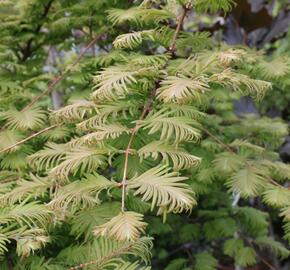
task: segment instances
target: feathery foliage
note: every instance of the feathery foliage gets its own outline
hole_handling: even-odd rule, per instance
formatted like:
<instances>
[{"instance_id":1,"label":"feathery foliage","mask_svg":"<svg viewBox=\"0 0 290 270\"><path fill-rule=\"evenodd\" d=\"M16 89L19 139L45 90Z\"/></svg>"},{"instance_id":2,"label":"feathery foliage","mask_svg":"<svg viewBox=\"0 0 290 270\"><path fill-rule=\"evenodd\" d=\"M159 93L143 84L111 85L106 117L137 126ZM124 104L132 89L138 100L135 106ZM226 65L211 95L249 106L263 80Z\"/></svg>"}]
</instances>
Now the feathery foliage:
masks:
<instances>
[{"instance_id":1,"label":"feathery foliage","mask_svg":"<svg viewBox=\"0 0 290 270\"><path fill-rule=\"evenodd\" d=\"M270 60L264 55L243 46L232 47L222 44L208 32L195 31L203 17L211 20L207 13L225 15L236 5L234 0L196 0L136 1L94 0L72 1L50 0L14 0L0 2L1 35L0 40L0 186L0 269L92 269L149 270L153 251L152 269L183 269L212 270L225 264L246 267L263 263L264 249L273 257L286 260L289 256L287 243L290 239L290 191L287 187L290 175L289 165L279 161L277 150L288 133L287 125L279 119L271 119L263 115L238 115L234 113L234 102L244 96L250 96L264 104L262 100L279 88L289 86L290 64L289 58L277 57ZM272 234L272 221L278 222L284 221L284 240Z\"/></svg>"}]
</instances>

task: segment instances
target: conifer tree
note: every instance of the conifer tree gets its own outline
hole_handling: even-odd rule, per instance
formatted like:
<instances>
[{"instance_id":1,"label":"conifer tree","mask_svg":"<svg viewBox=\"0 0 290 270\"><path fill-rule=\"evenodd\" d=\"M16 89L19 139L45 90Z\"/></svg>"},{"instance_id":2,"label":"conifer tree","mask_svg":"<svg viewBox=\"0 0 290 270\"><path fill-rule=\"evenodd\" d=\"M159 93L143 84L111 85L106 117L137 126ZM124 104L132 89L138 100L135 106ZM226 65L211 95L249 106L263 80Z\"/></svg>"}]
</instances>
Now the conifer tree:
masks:
<instances>
[{"instance_id":1,"label":"conifer tree","mask_svg":"<svg viewBox=\"0 0 290 270\"><path fill-rule=\"evenodd\" d=\"M278 213L284 220L285 240L290 240L290 192L286 185L290 175L290 167L279 160L277 149L288 132L287 125L280 120L250 115L239 117L233 113L233 101L242 96L250 96L261 103L264 96L290 75L289 59L280 57L269 61L263 53L254 51L242 46L232 47L218 43L206 32L192 32L187 18L194 12L198 14L221 12L226 15L235 3L231 0L105 1L26 0L22 1L4 1L1 5L1 81L1 121L0 144L1 218L0 237L1 269L151 269L151 257L163 260L157 251L167 245L186 244L184 250L190 254L188 260L183 257L171 261L166 269L215 269L225 261L243 267L255 265L260 262L271 265L264 256L264 249L282 259L289 257L286 241L272 237L270 219ZM54 68L58 74L45 73L43 69L52 48L67 54ZM180 225L180 237L171 231L172 239L163 239L159 244L152 236L164 235L171 221ZM66 105L56 110L51 110L50 94L56 90L61 93ZM70 52L71 47L80 52L74 55Z\"/></svg>"}]
</instances>

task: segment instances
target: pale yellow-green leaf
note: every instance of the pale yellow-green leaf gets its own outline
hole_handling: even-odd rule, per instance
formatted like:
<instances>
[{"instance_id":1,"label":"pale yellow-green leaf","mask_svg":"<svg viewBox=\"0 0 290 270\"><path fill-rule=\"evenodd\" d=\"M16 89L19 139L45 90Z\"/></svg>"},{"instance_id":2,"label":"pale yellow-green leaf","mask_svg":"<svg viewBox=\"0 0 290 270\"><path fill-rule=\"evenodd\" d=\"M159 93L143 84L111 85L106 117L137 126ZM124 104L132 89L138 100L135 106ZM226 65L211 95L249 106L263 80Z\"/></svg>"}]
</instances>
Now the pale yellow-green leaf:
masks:
<instances>
[{"instance_id":1,"label":"pale yellow-green leaf","mask_svg":"<svg viewBox=\"0 0 290 270\"><path fill-rule=\"evenodd\" d=\"M97 168L104 165L107 159L105 155L108 154L108 150L103 148L85 147L80 146L72 149L66 153L64 160L57 166L50 170L49 174L51 177L55 177L60 180L67 180L70 174L75 175L79 169L82 173L86 172L87 173L91 172Z\"/></svg>"},{"instance_id":2,"label":"pale yellow-green leaf","mask_svg":"<svg viewBox=\"0 0 290 270\"><path fill-rule=\"evenodd\" d=\"M134 71L126 70L126 68L122 66L114 66L105 69L93 77L94 84L94 92L92 93L92 97L97 100L114 100L118 97L123 96L129 92L129 86L138 82L134 76L138 74L138 71Z\"/></svg>"},{"instance_id":3,"label":"pale yellow-green leaf","mask_svg":"<svg viewBox=\"0 0 290 270\"><path fill-rule=\"evenodd\" d=\"M9 128L13 128L23 130L25 130L37 128L43 125L46 118L46 114L45 113L42 109L38 108L31 108L21 111L15 110L17 109L12 109L5 112L2 112L0 117L6 120L6 122L5 126Z\"/></svg>"},{"instance_id":4,"label":"pale yellow-green leaf","mask_svg":"<svg viewBox=\"0 0 290 270\"><path fill-rule=\"evenodd\" d=\"M200 126L196 121L186 117L174 117L168 116L168 113L164 113L164 111L160 111L156 113L149 115L146 119L141 122L141 124L145 129L149 129L148 135L157 133L155 132L160 132L160 141L168 141L172 140L176 143L182 141L190 141L197 142L200 138L201 135L199 130L193 126Z\"/></svg>"},{"instance_id":5,"label":"pale yellow-green leaf","mask_svg":"<svg viewBox=\"0 0 290 270\"><path fill-rule=\"evenodd\" d=\"M169 169L165 166L159 166L151 169L147 171L139 176L132 179L128 181L128 188L136 190L134 195L141 195L143 201L151 201L151 208L158 207L166 207L168 208L167 212L175 211L174 212L190 211L192 207L196 202L193 196L193 192L188 185L184 181L188 178L179 176L176 172L169 172Z\"/></svg>"},{"instance_id":6,"label":"pale yellow-green leaf","mask_svg":"<svg viewBox=\"0 0 290 270\"><path fill-rule=\"evenodd\" d=\"M207 79L201 76L193 79L186 77L169 76L161 81L161 87L157 91L157 97L165 102L173 102L182 103L190 101L195 100L200 102L201 97L200 96L205 93L209 89L209 85L207 83Z\"/></svg>"},{"instance_id":7,"label":"pale yellow-green leaf","mask_svg":"<svg viewBox=\"0 0 290 270\"><path fill-rule=\"evenodd\" d=\"M284 207L290 204L290 190L286 189L288 188L283 188L276 186L272 186L268 188L263 192L263 201L269 205L273 207L279 207L277 208Z\"/></svg>"},{"instance_id":8,"label":"pale yellow-green leaf","mask_svg":"<svg viewBox=\"0 0 290 270\"><path fill-rule=\"evenodd\" d=\"M152 157L154 159L158 159L158 157L162 157L162 161L168 162L170 160L171 160L173 164L173 168L177 170L184 169L196 166L200 163L201 159L198 157L190 154L183 149L179 148L175 146L157 141L154 141L149 144L144 146L140 149L138 151L139 156L143 159L144 158Z\"/></svg>"},{"instance_id":9,"label":"pale yellow-green leaf","mask_svg":"<svg viewBox=\"0 0 290 270\"><path fill-rule=\"evenodd\" d=\"M234 173L228 182L226 183L228 187L229 187L231 191L240 193L244 197L252 197L256 196L264 189L265 185L268 181L266 177L264 175L262 170L252 166L246 165L245 168L241 169Z\"/></svg>"},{"instance_id":10,"label":"pale yellow-green leaf","mask_svg":"<svg viewBox=\"0 0 290 270\"><path fill-rule=\"evenodd\" d=\"M86 175L86 178L78 181L75 181L69 184L58 189L55 196L49 204L50 207L54 209L61 209L65 210L69 207L73 209L77 207L92 207L100 202L98 198L100 192L105 189L109 189L117 185L116 184L102 176L97 174Z\"/></svg>"},{"instance_id":11,"label":"pale yellow-green leaf","mask_svg":"<svg viewBox=\"0 0 290 270\"><path fill-rule=\"evenodd\" d=\"M131 241L135 241L140 238L141 234L145 233L145 228L147 225L143 220L143 215L135 212L129 211L124 211L126 212L121 212L116 216L106 223L96 227L94 230L94 234L104 236L115 239L119 241L123 241L127 240Z\"/></svg>"},{"instance_id":12,"label":"pale yellow-green leaf","mask_svg":"<svg viewBox=\"0 0 290 270\"><path fill-rule=\"evenodd\" d=\"M117 123L117 124L100 125L95 127L95 132L90 133L80 138L80 139L84 141L84 143L89 145L95 142L96 142L111 138L111 139L115 139L122 135L123 133L128 134L130 133L130 131L127 127L123 126L122 125Z\"/></svg>"}]
</instances>

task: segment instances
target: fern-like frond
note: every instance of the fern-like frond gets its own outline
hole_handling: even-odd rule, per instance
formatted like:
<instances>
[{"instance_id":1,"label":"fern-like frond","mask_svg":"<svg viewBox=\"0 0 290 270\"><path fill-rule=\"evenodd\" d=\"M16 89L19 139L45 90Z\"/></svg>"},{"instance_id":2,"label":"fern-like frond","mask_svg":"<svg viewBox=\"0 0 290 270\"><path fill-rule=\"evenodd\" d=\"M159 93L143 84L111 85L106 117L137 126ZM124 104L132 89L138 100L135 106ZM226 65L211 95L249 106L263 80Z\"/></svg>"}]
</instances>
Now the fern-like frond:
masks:
<instances>
[{"instance_id":1,"label":"fern-like frond","mask_svg":"<svg viewBox=\"0 0 290 270\"><path fill-rule=\"evenodd\" d=\"M170 115L181 117L185 117L198 120L205 117L206 114L201 111L191 105L188 105L182 104L182 106L176 106L176 104L173 104L167 103L162 105L162 109L163 108L171 110Z\"/></svg>"},{"instance_id":2,"label":"fern-like frond","mask_svg":"<svg viewBox=\"0 0 290 270\"><path fill-rule=\"evenodd\" d=\"M284 221L286 221L286 222L283 227L285 234L284 238L290 242L290 223L289 221L290 219Z\"/></svg>"},{"instance_id":3,"label":"fern-like frond","mask_svg":"<svg viewBox=\"0 0 290 270\"><path fill-rule=\"evenodd\" d=\"M145 10L138 8L140 7L133 7L135 8L125 9L127 10L119 9L113 9L109 10L108 15L108 19L114 24L122 24L126 22L134 22L138 24L138 20L144 11Z\"/></svg>"},{"instance_id":4,"label":"fern-like frond","mask_svg":"<svg viewBox=\"0 0 290 270\"><path fill-rule=\"evenodd\" d=\"M214 270L217 268L218 264L218 263L217 259L213 257L213 255L207 252L203 252L195 255L196 262L195 263L195 270Z\"/></svg>"},{"instance_id":5,"label":"fern-like frond","mask_svg":"<svg viewBox=\"0 0 290 270\"><path fill-rule=\"evenodd\" d=\"M171 44L173 36L174 36L174 30L167 26L162 26L164 27L157 28L155 32L154 41L159 44L163 46L164 47L169 48Z\"/></svg>"},{"instance_id":6,"label":"fern-like frond","mask_svg":"<svg viewBox=\"0 0 290 270\"><path fill-rule=\"evenodd\" d=\"M0 232L0 256L4 255L8 250L7 246L10 242L9 238L7 237L8 236Z\"/></svg>"},{"instance_id":7,"label":"fern-like frond","mask_svg":"<svg viewBox=\"0 0 290 270\"><path fill-rule=\"evenodd\" d=\"M33 253L37 250L41 249L44 246L50 241L50 239L45 230L38 228L30 228L32 229L22 231L13 235L13 238L16 239L17 244L16 251L18 255L22 257L22 258L27 257Z\"/></svg>"},{"instance_id":8,"label":"fern-like frond","mask_svg":"<svg viewBox=\"0 0 290 270\"><path fill-rule=\"evenodd\" d=\"M1 161L1 167L4 169L21 170L27 167L26 159L27 157L31 152L31 148L28 146L22 146L22 149L13 152L8 154L3 155L3 157Z\"/></svg>"},{"instance_id":9,"label":"fern-like frond","mask_svg":"<svg viewBox=\"0 0 290 270\"><path fill-rule=\"evenodd\" d=\"M143 30L145 31L141 31L124 34L118 36L113 43L114 47L117 49L122 49L126 48L133 49L137 47L142 43L144 39L153 39L153 34L154 30Z\"/></svg>"},{"instance_id":10,"label":"fern-like frond","mask_svg":"<svg viewBox=\"0 0 290 270\"><path fill-rule=\"evenodd\" d=\"M166 54L147 55L141 55L135 54L137 55L131 55L125 58L128 63L130 63L134 64L138 66L150 67L151 66L156 66L156 67L164 65L168 60L170 57L170 55Z\"/></svg>"},{"instance_id":11,"label":"fern-like frond","mask_svg":"<svg viewBox=\"0 0 290 270\"><path fill-rule=\"evenodd\" d=\"M110 103L97 105L97 106L99 113L96 115L78 124L77 127L81 130L85 131L93 129L98 126L106 123L110 117L115 118L121 115L125 118L129 115L132 116L138 112L138 109L140 105L139 103L133 100L129 101L125 100L117 100L117 101Z\"/></svg>"},{"instance_id":12,"label":"fern-like frond","mask_svg":"<svg viewBox=\"0 0 290 270\"><path fill-rule=\"evenodd\" d=\"M239 155L232 154L228 152L224 152L217 155L217 159L216 157L213 161L214 168L218 171L225 173L230 173L235 171L239 169L244 163L245 162L242 157L238 156Z\"/></svg>"},{"instance_id":13,"label":"fern-like frond","mask_svg":"<svg viewBox=\"0 0 290 270\"><path fill-rule=\"evenodd\" d=\"M0 131L0 150L4 149L13 145L20 141L20 140L24 138L24 135L19 132L15 130L2 130L4 131ZM22 146L15 146L7 151L8 153L17 151Z\"/></svg>"},{"instance_id":14,"label":"fern-like frond","mask_svg":"<svg viewBox=\"0 0 290 270\"><path fill-rule=\"evenodd\" d=\"M134 8L126 9L127 10L119 9L113 9L109 10L108 15L109 20L114 24L119 24L117 25L124 24L125 22L129 22L134 23L138 25L146 23L155 23L167 20L174 17L174 14L169 11L170 10L160 9L149 8L137 7L132 7Z\"/></svg>"},{"instance_id":15,"label":"fern-like frond","mask_svg":"<svg viewBox=\"0 0 290 270\"><path fill-rule=\"evenodd\" d=\"M129 211L121 212L116 216L106 223L96 227L94 230L94 234L104 236L115 239L118 241L135 241L139 238L142 233L145 233L145 228L147 225L147 223L143 222L143 215L135 212Z\"/></svg>"},{"instance_id":16,"label":"fern-like frond","mask_svg":"<svg viewBox=\"0 0 290 270\"><path fill-rule=\"evenodd\" d=\"M69 127L63 126L58 126L52 129L48 130L40 135L40 137L44 139L46 141L52 141L56 142L57 141L65 141L70 137L71 133L71 131Z\"/></svg>"},{"instance_id":17,"label":"fern-like frond","mask_svg":"<svg viewBox=\"0 0 290 270\"><path fill-rule=\"evenodd\" d=\"M269 205L273 207L283 207L286 205L290 204L290 190L287 189L274 186L271 186L266 189L263 194L263 201Z\"/></svg>"},{"instance_id":18,"label":"fern-like frond","mask_svg":"<svg viewBox=\"0 0 290 270\"><path fill-rule=\"evenodd\" d=\"M138 153L141 158L142 159L146 158L151 157L156 160L159 157L161 157L163 162L164 161L168 162L170 157L173 164L173 168L176 170L179 170L188 168L196 166L200 163L201 159L198 157L189 154L184 150L175 146L157 141L154 141L149 144L145 146L138 150Z\"/></svg>"},{"instance_id":19,"label":"fern-like frond","mask_svg":"<svg viewBox=\"0 0 290 270\"><path fill-rule=\"evenodd\" d=\"M271 172L275 179L278 179L283 181L290 178L290 165L282 162L278 161L273 162L269 160L263 160L261 163L262 166L264 166Z\"/></svg>"},{"instance_id":20,"label":"fern-like frond","mask_svg":"<svg viewBox=\"0 0 290 270\"><path fill-rule=\"evenodd\" d=\"M99 55L92 59L91 59L93 66L108 67L115 63L122 62L125 56L126 58L127 54L125 51L117 50L110 50L110 53L103 53L105 54L100 53Z\"/></svg>"},{"instance_id":21,"label":"fern-like frond","mask_svg":"<svg viewBox=\"0 0 290 270\"><path fill-rule=\"evenodd\" d=\"M256 264L256 259L257 255L254 249L250 247L243 247L238 251L236 256L235 259L236 264L242 267L246 267L251 266Z\"/></svg>"},{"instance_id":22,"label":"fern-like frond","mask_svg":"<svg viewBox=\"0 0 290 270\"><path fill-rule=\"evenodd\" d=\"M251 95L259 99L260 99L265 95L266 91L272 88L272 84L268 82L260 80L253 79L247 76L247 75L236 73L230 70L231 69L226 69L221 73L215 74L210 77L210 80L213 82L218 83L224 86L227 86L233 88L233 90L238 91L245 95Z\"/></svg>"},{"instance_id":23,"label":"fern-like frond","mask_svg":"<svg viewBox=\"0 0 290 270\"><path fill-rule=\"evenodd\" d=\"M172 19L175 18L175 14L173 13L168 9L160 9L148 8L143 10L141 18L139 18L142 23L158 23L168 21L168 19Z\"/></svg>"},{"instance_id":24,"label":"fern-like frond","mask_svg":"<svg viewBox=\"0 0 290 270\"><path fill-rule=\"evenodd\" d=\"M66 153L64 160L57 166L50 170L49 175L56 177L61 180L67 180L70 173L71 174L75 175L78 171L82 173L86 172L87 173L91 172L97 168L106 164L106 154L108 154L108 149L103 148L85 147L80 146L72 149Z\"/></svg>"},{"instance_id":25,"label":"fern-like frond","mask_svg":"<svg viewBox=\"0 0 290 270\"><path fill-rule=\"evenodd\" d=\"M200 126L196 121L186 117L173 117L167 116L169 115L162 110L154 114L149 115L146 119L141 122L141 124L145 129L149 129L148 135L153 134L157 132L161 132L160 137L161 141L167 140L165 141L174 140L175 142L186 141L193 141L195 142L199 140L201 135L199 130L192 126Z\"/></svg>"},{"instance_id":26,"label":"fern-like frond","mask_svg":"<svg viewBox=\"0 0 290 270\"><path fill-rule=\"evenodd\" d=\"M51 182L48 178L42 177L38 177L32 174L30 174L30 176L31 180L29 181L24 179L17 182L17 186L13 188L10 192L6 192L3 196L0 196L0 201L4 204L11 204L22 201L24 199L28 197L32 196L35 198L45 193L48 188L50 187L51 183Z\"/></svg>"},{"instance_id":27,"label":"fern-like frond","mask_svg":"<svg viewBox=\"0 0 290 270\"><path fill-rule=\"evenodd\" d=\"M0 87L1 95L2 95L8 92L10 92L14 94L18 93L22 90L23 90L21 86L19 85L19 81L14 81L6 80L2 78L1 79Z\"/></svg>"},{"instance_id":28,"label":"fern-like frond","mask_svg":"<svg viewBox=\"0 0 290 270\"><path fill-rule=\"evenodd\" d=\"M244 243L242 239L238 238L232 238L227 240L226 240L224 244L223 250L225 255L227 255L231 257L235 257L238 251L244 247Z\"/></svg>"},{"instance_id":29,"label":"fern-like frond","mask_svg":"<svg viewBox=\"0 0 290 270\"><path fill-rule=\"evenodd\" d=\"M132 179L128 183L128 187L131 189L136 189L134 195L142 195L142 200L148 202L146 201L151 201L151 209L153 210L154 207L166 207L168 212L174 211L175 212L190 211L192 207L196 202L193 196L193 191L183 181L187 179L186 177L179 177L176 172L169 172L169 169L165 166L159 166L151 169L147 171L141 175Z\"/></svg>"},{"instance_id":30,"label":"fern-like frond","mask_svg":"<svg viewBox=\"0 0 290 270\"><path fill-rule=\"evenodd\" d=\"M98 197L100 192L105 189L109 189L117 185L113 182L100 175L96 174L88 174L86 178L79 181L75 181L59 189L53 199L49 204L50 207L54 209L66 209L69 207L73 209L91 207L95 205L100 203Z\"/></svg>"},{"instance_id":31,"label":"fern-like frond","mask_svg":"<svg viewBox=\"0 0 290 270\"><path fill-rule=\"evenodd\" d=\"M199 51L210 47L212 46L212 42L209 36L210 36L210 33L208 32L197 32L193 33L189 33L191 34L185 33L181 33L184 35L181 35L179 39L177 41L176 47L179 49L186 49L190 48L193 52Z\"/></svg>"},{"instance_id":32,"label":"fern-like frond","mask_svg":"<svg viewBox=\"0 0 290 270\"><path fill-rule=\"evenodd\" d=\"M192 0L193 4L193 8L198 12L202 13L206 13L209 12L214 13L222 10L223 12L227 12L231 10L233 5L235 4L234 0L217 0L219 1L213 0L205 0L207 1L201 0Z\"/></svg>"},{"instance_id":33,"label":"fern-like frond","mask_svg":"<svg viewBox=\"0 0 290 270\"><path fill-rule=\"evenodd\" d=\"M29 202L31 203L24 204L24 203L17 205L0 209L0 224L5 224L14 221L18 222L21 225L27 225L32 227L37 225L37 223L41 224L44 228L48 225L51 219L51 215L52 213L46 206L42 204L38 204L37 202Z\"/></svg>"},{"instance_id":34,"label":"fern-like frond","mask_svg":"<svg viewBox=\"0 0 290 270\"><path fill-rule=\"evenodd\" d=\"M264 187L267 182L267 179L266 179L262 170L255 167L254 166L246 165L245 169L241 169L234 173L229 181L226 183L230 190L234 192L239 192L244 197L252 197L257 195Z\"/></svg>"},{"instance_id":35,"label":"fern-like frond","mask_svg":"<svg viewBox=\"0 0 290 270\"><path fill-rule=\"evenodd\" d=\"M51 118L55 121L58 122L71 122L81 120L87 115L89 115L95 110L96 106L93 102L85 100L78 100L80 101L76 101L72 104L66 106L58 110L52 112Z\"/></svg>"},{"instance_id":36,"label":"fern-like frond","mask_svg":"<svg viewBox=\"0 0 290 270\"><path fill-rule=\"evenodd\" d=\"M118 267L119 270L151 270L151 267L147 266L142 267L138 262L130 263L132 262L125 262L125 263L119 266Z\"/></svg>"},{"instance_id":37,"label":"fern-like frond","mask_svg":"<svg viewBox=\"0 0 290 270\"><path fill-rule=\"evenodd\" d=\"M93 78L95 84L94 88L95 90L92 95L93 98L97 100L114 100L118 96L122 96L129 92L129 86L138 82L134 76L138 74L138 71L130 71L126 70L124 66L114 66L105 69L97 74Z\"/></svg>"},{"instance_id":38,"label":"fern-like frond","mask_svg":"<svg viewBox=\"0 0 290 270\"><path fill-rule=\"evenodd\" d=\"M227 67L233 64L235 64L241 61L246 54L246 51L241 49L237 49L231 48L230 49L219 51L213 54L213 55L223 67Z\"/></svg>"},{"instance_id":39,"label":"fern-like frond","mask_svg":"<svg viewBox=\"0 0 290 270\"><path fill-rule=\"evenodd\" d=\"M257 238L254 241L257 245L263 249L270 249L274 254L278 256L282 259L284 259L290 256L290 251L281 243L270 237L265 236L261 236Z\"/></svg>"},{"instance_id":40,"label":"fern-like frond","mask_svg":"<svg viewBox=\"0 0 290 270\"><path fill-rule=\"evenodd\" d=\"M47 170L56 166L61 162L63 161L69 148L67 145L63 144L57 144L49 142L48 142L44 148L44 149L37 152L33 154L28 157L28 161L31 167L37 170Z\"/></svg>"},{"instance_id":41,"label":"fern-like frond","mask_svg":"<svg viewBox=\"0 0 290 270\"><path fill-rule=\"evenodd\" d=\"M130 131L127 127L123 126L120 124L109 124L107 125L100 125L95 127L95 130L97 131L88 134L80 138L80 140L83 140L85 144L87 144L89 145L95 142L96 142L111 138L111 139L115 139L122 135L123 134L128 134L131 132Z\"/></svg>"},{"instance_id":42,"label":"fern-like frond","mask_svg":"<svg viewBox=\"0 0 290 270\"><path fill-rule=\"evenodd\" d=\"M268 229L268 220L269 214L266 212L264 212L255 208L251 207L243 206L245 207L238 207L237 210L238 210L237 214L239 218L241 223L253 233L258 233L256 234L260 235L264 232L266 233Z\"/></svg>"},{"instance_id":43,"label":"fern-like frond","mask_svg":"<svg viewBox=\"0 0 290 270\"><path fill-rule=\"evenodd\" d=\"M237 139L230 143L229 146L237 148L248 149L252 151L257 154L261 154L265 152L266 150L266 149L260 146L253 144L246 140L241 140Z\"/></svg>"},{"instance_id":44,"label":"fern-like frond","mask_svg":"<svg viewBox=\"0 0 290 270\"><path fill-rule=\"evenodd\" d=\"M71 227L71 233L77 237L75 238L81 238L84 234L85 240L91 239L93 236L92 232L94 227L103 224L108 220L119 214L120 208L121 208L121 204L117 202L106 202L99 205L97 205L91 208L86 209L82 209L76 213L74 215L71 222L72 226Z\"/></svg>"},{"instance_id":45,"label":"fern-like frond","mask_svg":"<svg viewBox=\"0 0 290 270\"><path fill-rule=\"evenodd\" d=\"M276 58L270 62L262 61L258 64L258 69L264 79L269 80L273 79L277 79L281 78L290 73L290 63L288 59L280 58Z\"/></svg>"},{"instance_id":46,"label":"fern-like frond","mask_svg":"<svg viewBox=\"0 0 290 270\"><path fill-rule=\"evenodd\" d=\"M204 93L210 88L207 83L207 79L203 77L198 77L193 79L186 77L170 76L161 81L161 87L157 90L158 98L166 102L175 102L182 103L194 100L200 101L200 95Z\"/></svg>"},{"instance_id":47,"label":"fern-like frond","mask_svg":"<svg viewBox=\"0 0 290 270\"><path fill-rule=\"evenodd\" d=\"M129 155L128 160L127 173L128 177L133 177L141 174L145 171L149 169L153 165L151 160L144 159L141 163L141 161L138 155ZM117 177L121 178L124 172L124 169L125 155L118 155L113 161L113 167L116 168L116 173Z\"/></svg>"},{"instance_id":48,"label":"fern-like frond","mask_svg":"<svg viewBox=\"0 0 290 270\"><path fill-rule=\"evenodd\" d=\"M205 223L203 229L207 238L211 240L222 237L231 237L235 232L238 228L236 223L235 220L229 217L225 216L218 218L216 218ZM213 213L214 216L218 213ZM215 228L214 230L212 229Z\"/></svg>"},{"instance_id":49,"label":"fern-like frond","mask_svg":"<svg viewBox=\"0 0 290 270\"><path fill-rule=\"evenodd\" d=\"M46 118L46 113L45 115L44 111L39 108L30 108L28 109L23 111L19 111L15 109L12 109L1 113L0 118L4 119L6 122L5 126L9 128L24 130L33 129L39 127L43 125Z\"/></svg>"},{"instance_id":50,"label":"fern-like frond","mask_svg":"<svg viewBox=\"0 0 290 270\"><path fill-rule=\"evenodd\" d=\"M115 268L124 263L123 257L130 255L136 257L148 265L151 255L150 250L152 247L152 239L147 237L140 238L135 241L114 241L114 240L102 237L97 237L94 241L84 245L78 246L80 245L69 247L60 252L60 253L57 257L57 261L73 266L77 264L82 264L87 262L95 268L93 269L107 269L111 267Z\"/></svg>"}]
</instances>

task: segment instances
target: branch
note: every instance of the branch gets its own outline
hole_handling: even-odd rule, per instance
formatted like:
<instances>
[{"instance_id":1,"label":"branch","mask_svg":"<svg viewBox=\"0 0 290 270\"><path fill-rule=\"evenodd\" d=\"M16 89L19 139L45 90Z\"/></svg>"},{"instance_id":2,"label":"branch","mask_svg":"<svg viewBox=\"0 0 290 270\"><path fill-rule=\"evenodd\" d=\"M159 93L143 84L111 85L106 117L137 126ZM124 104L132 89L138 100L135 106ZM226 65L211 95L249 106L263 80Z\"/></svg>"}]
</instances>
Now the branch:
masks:
<instances>
[{"instance_id":1,"label":"branch","mask_svg":"<svg viewBox=\"0 0 290 270\"><path fill-rule=\"evenodd\" d=\"M231 153L231 154L238 155L231 147L223 142L209 131L208 129L201 127L199 128L212 138L218 143L227 151ZM288 189L274 180L270 178L267 178L271 184L272 183L274 185L284 189ZM246 162L246 166L252 167L252 166L246 159L245 164Z\"/></svg>"},{"instance_id":2,"label":"branch","mask_svg":"<svg viewBox=\"0 0 290 270\"><path fill-rule=\"evenodd\" d=\"M143 108L141 115L132 131L131 136L129 142L125 151L125 156L124 169L123 176L121 184L122 188L122 202L121 209L124 213L125 209L125 198L126 194L127 176L127 175L129 155L131 152L131 148L134 138L138 131L140 127L140 125L139 121L142 121L146 116L150 110L151 107L154 100L155 94L156 96L156 91L157 87L155 87L151 92L149 97L144 107Z\"/></svg>"},{"instance_id":3,"label":"branch","mask_svg":"<svg viewBox=\"0 0 290 270\"><path fill-rule=\"evenodd\" d=\"M203 127L201 127L199 128L211 137L219 144L224 147L227 151L233 154L236 154L236 152L228 145L223 142L217 137L214 135L207 129Z\"/></svg>"},{"instance_id":4,"label":"branch","mask_svg":"<svg viewBox=\"0 0 290 270\"><path fill-rule=\"evenodd\" d=\"M131 136L126 149L125 152L124 170L123 175L122 181L119 186L122 186L122 198L121 211L125 212L125 199L126 195L127 177L128 166L129 158L129 153L130 155L132 149L131 148L134 138L138 131L140 127L139 121L142 121L146 116L150 110L154 100L154 98L156 94L157 86L160 82L156 82L156 86L150 93L150 95L146 103L143 108L141 115L132 131ZM183 11L178 21L174 36L170 47L169 50L172 53L174 53L176 44L176 41L183 24L183 22L185 18L187 13L190 9L191 7L191 3L189 3L185 6L183 6ZM163 67L164 69L167 65L167 62Z\"/></svg>"},{"instance_id":5,"label":"branch","mask_svg":"<svg viewBox=\"0 0 290 270\"><path fill-rule=\"evenodd\" d=\"M52 126L45 128L38 132L33 134L18 142L12 145L1 150L0 149L0 154L4 152L8 151L15 147L28 141L38 136L39 135L44 133L58 126L59 125L52 125Z\"/></svg>"},{"instance_id":6,"label":"branch","mask_svg":"<svg viewBox=\"0 0 290 270\"><path fill-rule=\"evenodd\" d=\"M104 33L103 32L93 38L85 47L83 51L81 52L77 58L69 68L68 68L61 74L53 78L50 83L47 89L37 96L27 105L21 110L24 111L30 108L39 100L44 96L48 95L61 80L64 79L67 74L77 65L89 48L91 48L96 41L102 37Z\"/></svg>"},{"instance_id":7,"label":"branch","mask_svg":"<svg viewBox=\"0 0 290 270\"><path fill-rule=\"evenodd\" d=\"M266 260L261 256L258 254L258 258L260 259L262 263L266 265L270 270L278 270ZM255 249L253 241L245 238L243 239L247 242L248 242L249 245L254 249Z\"/></svg>"},{"instance_id":8,"label":"branch","mask_svg":"<svg viewBox=\"0 0 290 270\"><path fill-rule=\"evenodd\" d=\"M169 48L169 51L173 54L176 48L176 44L177 38L182 28L184 20L188 12L191 8L192 7L191 3L186 4L188 5L183 6L183 10L181 15L178 20L178 22L173 38L172 42Z\"/></svg>"}]
</instances>

